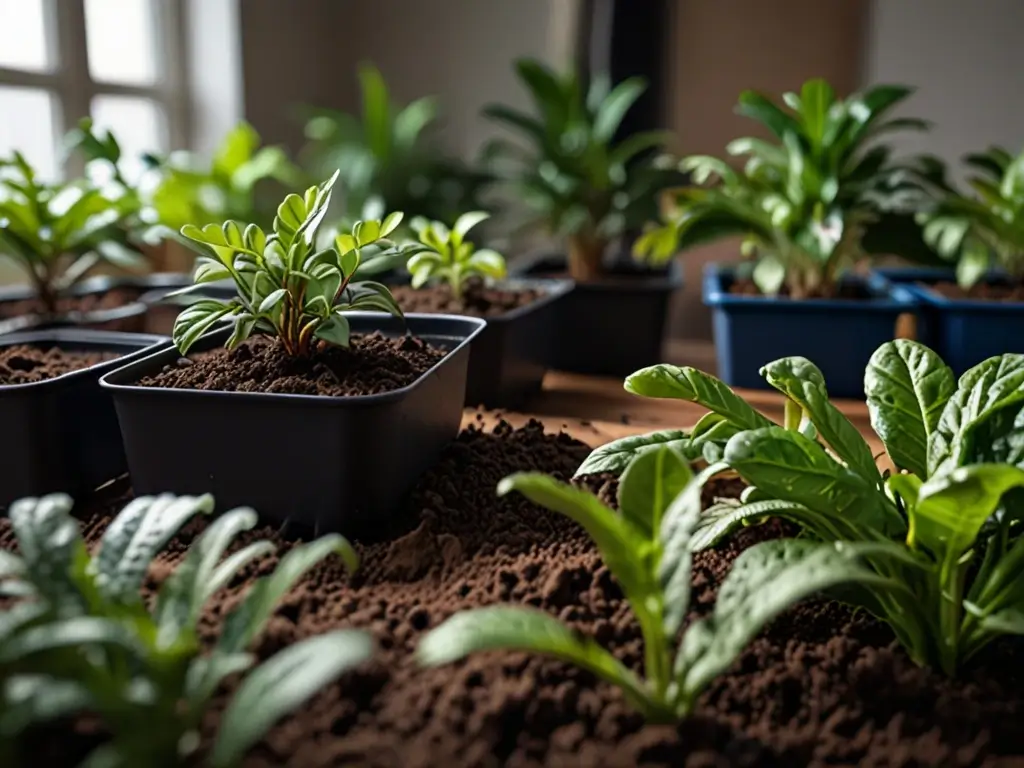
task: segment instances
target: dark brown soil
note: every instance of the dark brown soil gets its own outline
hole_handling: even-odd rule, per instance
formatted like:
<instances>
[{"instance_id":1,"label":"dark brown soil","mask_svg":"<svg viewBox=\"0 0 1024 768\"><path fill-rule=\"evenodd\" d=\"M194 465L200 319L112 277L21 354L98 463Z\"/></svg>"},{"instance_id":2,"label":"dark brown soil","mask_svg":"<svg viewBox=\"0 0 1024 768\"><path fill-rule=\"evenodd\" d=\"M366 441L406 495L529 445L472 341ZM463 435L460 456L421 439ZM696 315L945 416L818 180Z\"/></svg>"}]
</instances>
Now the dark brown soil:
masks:
<instances>
[{"instance_id":1,"label":"dark brown soil","mask_svg":"<svg viewBox=\"0 0 1024 768\"><path fill-rule=\"evenodd\" d=\"M462 298L456 298L448 285L426 286L417 290L407 286L391 286L392 293L405 313L421 313L458 314L484 318L499 316L533 303L544 296L544 292L537 290L512 290L488 287L481 284L471 284L464 292Z\"/></svg>"},{"instance_id":2,"label":"dark brown soil","mask_svg":"<svg viewBox=\"0 0 1024 768\"><path fill-rule=\"evenodd\" d=\"M0 385L11 385L33 383L56 377L72 371L83 369L119 357L119 353L108 352L80 351L66 351L54 347L46 349L27 345L16 345L7 347L0 347Z\"/></svg>"},{"instance_id":3,"label":"dark brown soil","mask_svg":"<svg viewBox=\"0 0 1024 768\"><path fill-rule=\"evenodd\" d=\"M933 285L925 285L946 298L957 300L967 299L1009 303L1024 301L1024 284L992 283L978 283L966 290L955 283L947 282L941 282Z\"/></svg>"},{"instance_id":4,"label":"dark brown soil","mask_svg":"<svg viewBox=\"0 0 1024 768\"><path fill-rule=\"evenodd\" d=\"M446 352L412 336L393 338L376 333L367 335L353 335L349 349L326 345L308 358L294 358L288 355L278 341L264 336L254 336L232 351L221 348L199 353L167 366L158 374L139 380L139 385L149 387L334 396L347 396L377 394L410 385L445 356Z\"/></svg>"},{"instance_id":5,"label":"dark brown soil","mask_svg":"<svg viewBox=\"0 0 1024 768\"><path fill-rule=\"evenodd\" d=\"M544 435L536 423L519 430L465 431L419 483L391 541L357 544L364 566L350 579L336 562L322 564L285 599L253 651L262 659L299 639L339 626L371 630L380 645L376 659L324 690L296 716L276 727L244 764L251 767L278 766L578 766L887 765L895 766L1020 764L1011 758L1024 756L1024 729L1020 729L1024 664L1019 643L994 646L955 682L913 665L883 626L832 603L814 600L786 613L755 641L703 697L693 718L677 726L645 726L613 688L566 664L520 653L488 653L441 669L419 670L411 656L421 635L459 609L499 602L530 604L559 617L597 639L633 669L641 668L642 641L619 589L581 529L566 520L514 496L496 499L493 488L500 478L516 470L544 470L566 478L588 451L569 437ZM779 522L742 530L725 548L695 557L693 619L712 610L717 587L738 553L757 541L794 532ZM212 645L224 613L240 598L237 582L203 615L201 641ZM203 523L194 523L151 570L148 591L164 579ZM86 535L94 541L110 521L110 502L83 513ZM220 695L204 723L203 744L209 744L228 693ZM274 556L247 569L246 581L269 572L278 560ZM615 492L612 478L598 476L587 481L605 497ZM263 537L290 544L273 528L247 534L240 545ZM46 765L66 765L64 741L54 738L48 746L58 751ZM12 544L0 520L0 548ZM736 491L734 484L713 489L710 495Z\"/></svg>"},{"instance_id":6,"label":"dark brown soil","mask_svg":"<svg viewBox=\"0 0 1024 768\"><path fill-rule=\"evenodd\" d=\"M89 312L114 309L130 304L138 300L143 293L141 289L130 287L118 287L103 293L89 294L81 297L67 296L59 299L57 309L59 314L74 312ZM130 332L141 332L147 329L144 316L140 311L139 315L96 323L88 323L88 327L100 329ZM44 311L35 298L21 300L0 302L0 320L28 314L35 314Z\"/></svg>"},{"instance_id":7,"label":"dark brown soil","mask_svg":"<svg viewBox=\"0 0 1024 768\"><path fill-rule=\"evenodd\" d=\"M841 283L834 286L824 286L812 293L800 297L800 299L829 299L866 300L871 298L861 285L847 283ZM732 281L728 286L728 292L733 295L754 296L760 296L764 295L753 280L746 279ZM784 285L780 289L778 297L785 298L792 298L789 287Z\"/></svg>"}]
</instances>

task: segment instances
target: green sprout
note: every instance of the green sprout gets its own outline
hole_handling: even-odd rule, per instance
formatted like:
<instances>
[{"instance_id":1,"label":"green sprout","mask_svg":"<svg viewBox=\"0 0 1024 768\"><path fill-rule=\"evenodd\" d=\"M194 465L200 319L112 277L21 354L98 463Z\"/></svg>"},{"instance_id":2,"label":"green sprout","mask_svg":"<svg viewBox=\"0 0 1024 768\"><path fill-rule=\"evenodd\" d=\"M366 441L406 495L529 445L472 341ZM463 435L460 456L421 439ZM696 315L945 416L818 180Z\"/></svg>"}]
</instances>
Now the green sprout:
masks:
<instances>
[{"instance_id":1,"label":"green sprout","mask_svg":"<svg viewBox=\"0 0 1024 768\"><path fill-rule=\"evenodd\" d=\"M462 214L451 229L442 223L416 219L411 223L421 244L427 249L409 259L407 267L412 276L411 287L418 288L430 282L445 282L455 298L462 298L467 281L475 277L501 279L507 275L504 256L491 249L476 250L474 244L465 237L474 226L490 217L488 213L479 211Z\"/></svg>"}]
</instances>

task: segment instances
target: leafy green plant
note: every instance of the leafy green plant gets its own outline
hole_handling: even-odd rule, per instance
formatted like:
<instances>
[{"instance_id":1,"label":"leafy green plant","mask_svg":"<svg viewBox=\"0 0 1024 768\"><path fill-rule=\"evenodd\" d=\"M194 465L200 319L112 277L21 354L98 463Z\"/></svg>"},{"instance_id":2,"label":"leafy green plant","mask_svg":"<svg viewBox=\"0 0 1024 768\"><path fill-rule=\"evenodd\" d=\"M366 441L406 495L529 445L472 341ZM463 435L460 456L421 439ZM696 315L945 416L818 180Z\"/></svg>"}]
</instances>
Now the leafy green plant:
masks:
<instances>
[{"instance_id":1,"label":"leafy green plant","mask_svg":"<svg viewBox=\"0 0 1024 768\"><path fill-rule=\"evenodd\" d=\"M0 585L25 599L0 618L0 736L9 744L26 727L46 720L87 711L99 715L111 738L96 748L85 764L109 766L173 766L187 764L198 747L198 728L210 700L224 681L252 669L256 659L247 651L271 617L276 604L307 571L333 553L341 557L351 572L359 565L355 552L341 536L331 535L291 548L269 575L256 579L227 616L213 651L203 655L198 634L199 620L209 599L236 579L246 566L275 551L270 541L256 541L227 554L238 536L258 522L253 510L241 508L222 514L200 534L148 604L141 592L150 564L167 543L192 517L213 511L212 497L143 496L130 502L108 527L94 555L90 556L71 513L72 500L63 493L15 502L8 510L21 555L5 552L0 559ZM292 644L243 678L224 715L209 758L211 766L234 766L274 723L348 669L370 657L373 641L361 631L335 631Z\"/></svg>"},{"instance_id":2,"label":"leafy green plant","mask_svg":"<svg viewBox=\"0 0 1024 768\"><path fill-rule=\"evenodd\" d=\"M83 179L60 184L49 184L38 179L35 171L18 151L9 159L0 159L0 253L21 268L28 277L43 314L56 315L58 298L102 262L128 268L142 262L139 251L129 238L127 224L138 209L130 195L108 193Z\"/></svg>"},{"instance_id":3,"label":"leafy green plant","mask_svg":"<svg viewBox=\"0 0 1024 768\"><path fill-rule=\"evenodd\" d=\"M413 227L421 244L427 249L409 259L407 267L412 276L411 283L414 288L418 288L430 282L442 282L448 285L454 297L461 298L467 281L473 278L504 278L507 272L504 257L492 249L477 250L472 242L466 239L468 232L475 226L489 217L488 213L479 211L462 214L451 229L439 221L413 220Z\"/></svg>"},{"instance_id":4,"label":"leafy green plant","mask_svg":"<svg viewBox=\"0 0 1024 768\"><path fill-rule=\"evenodd\" d=\"M732 664L748 642L781 611L819 590L842 584L872 584L879 578L860 563L860 557L876 549L871 545L822 544L806 541L779 540L759 544L742 553L721 586L713 615L691 622L677 643L691 599L691 535L701 513L702 476L692 477L686 458L669 446L635 457L622 476L618 493L619 513L603 505L595 496L539 473L520 473L502 480L498 494L518 491L536 503L576 521L588 532L624 593L643 635L646 679L641 678L600 645L540 610L502 605L458 613L430 632L416 650L422 664L437 665L452 662L478 650L511 649L532 651L573 663L620 688L628 701L651 721L669 722L689 715L701 691Z\"/></svg>"},{"instance_id":5,"label":"leafy green plant","mask_svg":"<svg viewBox=\"0 0 1024 768\"><path fill-rule=\"evenodd\" d=\"M431 97L421 98L402 107L395 105L381 72L370 64L362 64L358 71L363 110L359 116L324 108L304 108L306 144L300 156L303 166L316 178L322 178L341 168L340 182L344 220L380 217L385 210L402 210L411 216L451 222L461 211L479 208L478 197L489 178L442 151L428 133L438 117L437 100Z\"/></svg>"},{"instance_id":6,"label":"leafy green plant","mask_svg":"<svg viewBox=\"0 0 1024 768\"><path fill-rule=\"evenodd\" d=\"M158 222L174 232L189 224L199 226L231 219L254 222L262 226L268 226L273 217L273 208L265 206L260 194L260 187L276 183L288 190L302 188L303 176L281 147L274 146L260 147L260 136L251 125L242 121L226 135L208 164L189 152L174 152L165 157L148 156L148 163L159 171L160 180L146 202L154 209Z\"/></svg>"},{"instance_id":7,"label":"leafy green plant","mask_svg":"<svg viewBox=\"0 0 1024 768\"><path fill-rule=\"evenodd\" d=\"M574 73L559 75L535 60L520 60L515 64L517 74L534 102L536 117L503 105L486 106L484 115L518 133L527 146L498 138L485 147L484 159L493 169L496 177L532 210L531 225L541 224L551 232L568 238L570 272L576 280L591 280L603 274L602 260L609 243L614 239L656 217L658 192L681 181L682 175L658 164L652 153L662 147L668 136L662 132L641 132L616 142L615 137L625 115L645 90L645 82L635 77L611 87L607 77L596 78L587 88Z\"/></svg>"},{"instance_id":8,"label":"leafy green plant","mask_svg":"<svg viewBox=\"0 0 1024 768\"><path fill-rule=\"evenodd\" d=\"M1007 354L984 361L956 380L935 352L912 340L897 340L881 346L871 359L864 379L872 425L898 473L879 471L870 447L855 426L830 402L822 372L804 357L783 358L763 367L762 376L787 397L785 425L773 424L715 378L693 369L662 365L642 370L627 378L626 389L642 396L679 398L706 406L726 428L711 446L723 464L739 474L751 486L740 500L721 501L706 511L694 531L694 548L711 546L739 526L773 516L793 520L816 540L893 545L864 557L883 581L843 596L887 622L915 661L938 665L950 674L1000 633L1024 633L1024 544L1020 524L1024 513L1024 469L1024 356ZM628 447L635 452L653 451L661 437L653 435Z\"/></svg>"},{"instance_id":9,"label":"leafy green plant","mask_svg":"<svg viewBox=\"0 0 1024 768\"><path fill-rule=\"evenodd\" d=\"M958 282L965 289L974 285L992 268L1002 269L1015 283L1024 282L1024 151L1015 157L1001 147L992 147L985 152L966 156L963 161L976 172L967 179L974 195L963 195L946 180L944 165L934 158L926 158L923 163L924 175L933 188L938 199L935 207L918 215L924 226L924 238L945 258L956 261Z\"/></svg>"},{"instance_id":10,"label":"leafy green plant","mask_svg":"<svg viewBox=\"0 0 1024 768\"><path fill-rule=\"evenodd\" d=\"M729 236L743 237L743 253L757 258L751 276L762 292L773 296L785 287L793 298L834 294L840 273L865 255L865 238L870 236L873 252L919 254L924 247L912 217L926 195L908 165L891 159L892 148L878 141L882 135L898 130L926 128L926 122L911 118L881 119L913 92L905 86L880 85L840 100L826 81L817 78L805 82L800 93L785 93L782 107L761 94L749 90L741 94L736 112L759 122L773 137L772 141L746 137L734 140L726 148L728 155L747 158L742 170L735 170L724 160L703 155L684 158L679 166L698 185L676 191L675 201L666 207L665 225L651 229L635 243L635 253L646 260L659 261L673 257L677 251Z\"/></svg>"},{"instance_id":11,"label":"leafy green plant","mask_svg":"<svg viewBox=\"0 0 1024 768\"><path fill-rule=\"evenodd\" d=\"M401 311L385 285L369 280L356 280L366 249L376 261L389 259L397 253L404 259L420 250L413 244L396 245L386 239L401 222L402 213L393 213L381 220L358 221L351 234L338 234L332 247L316 250L317 232L327 211L336 174L323 184L309 188L303 196L290 193L280 205L270 235L254 224L245 226L233 221L203 226L185 225L180 233L198 246L201 255L190 291L203 283L230 278L238 291L234 298L226 300L205 298L185 308L176 319L172 335L177 348L184 354L198 338L224 318L235 318L234 331L226 343L232 349L258 331L278 338L289 355L309 356L318 342L348 347L350 326L344 313L357 310L378 310L401 316Z\"/></svg>"}]
</instances>

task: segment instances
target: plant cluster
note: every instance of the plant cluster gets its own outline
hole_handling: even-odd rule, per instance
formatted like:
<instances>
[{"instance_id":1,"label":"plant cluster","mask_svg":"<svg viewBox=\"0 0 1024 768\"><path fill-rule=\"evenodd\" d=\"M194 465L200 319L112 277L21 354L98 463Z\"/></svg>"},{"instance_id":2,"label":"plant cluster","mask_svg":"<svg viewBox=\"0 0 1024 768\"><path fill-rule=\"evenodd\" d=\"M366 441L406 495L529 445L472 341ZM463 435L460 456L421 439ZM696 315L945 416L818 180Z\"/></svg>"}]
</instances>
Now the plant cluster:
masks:
<instances>
[{"instance_id":1,"label":"plant cluster","mask_svg":"<svg viewBox=\"0 0 1024 768\"><path fill-rule=\"evenodd\" d=\"M839 100L826 81L818 79L806 81L799 93L785 93L782 106L753 90L741 94L736 112L758 122L774 137L771 141L754 138L737 138L726 147L727 154L747 159L739 171L718 157L688 156L678 166L699 185L678 190L665 210L665 224L644 234L634 246L638 257L658 262L673 257L677 251L729 236L742 237L744 254L757 258L751 276L763 294L774 295L784 288L795 298L834 293L840 273L864 255L869 235L874 252L920 254L919 237L912 217L924 198L924 192L906 164L892 160L892 148L877 141L881 135L897 130L925 128L924 121L911 118L882 119L913 92L908 87L881 85Z\"/></svg>"},{"instance_id":2,"label":"plant cluster","mask_svg":"<svg viewBox=\"0 0 1024 768\"><path fill-rule=\"evenodd\" d=\"M240 534L254 527L257 515L250 509L232 509L209 524L149 602L141 593L149 566L170 539L193 517L213 511L212 497L143 496L130 502L107 528L94 555L90 556L71 512L72 501L63 493L13 503L8 512L21 554L0 551L0 584L4 593L22 598L0 618L0 743L10 764L17 764L18 736L32 725L85 712L98 716L110 736L89 755L84 764L108 766L172 766L189 764L199 744L198 726L213 696L227 679L245 674L222 717L219 731L208 757L210 766L235 766L271 726L333 680L371 655L373 646L368 634L351 630L334 631L293 644L254 669L255 659L249 651L281 598L310 569L333 553L341 557L350 571L359 565L355 552L343 538L334 534L292 548L269 575L257 579L226 618L212 651L204 654L197 630L205 605L216 592L228 586L247 565L274 552L272 543L256 541L227 554Z\"/></svg>"},{"instance_id":3,"label":"plant cluster","mask_svg":"<svg viewBox=\"0 0 1024 768\"><path fill-rule=\"evenodd\" d=\"M683 176L659 164L654 154L668 139L664 132L640 132L618 141L617 134L624 117L647 87L641 79L631 78L612 87L606 77L595 78L587 88L574 73L559 75L537 61L519 60L515 70L535 103L535 117L501 104L485 107L484 116L517 132L527 145L497 138L485 148L484 159L500 181L532 210L532 222L568 238L570 272L575 279L590 280L600 275L607 245L615 238L639 227L657 215L657 195L661 190L679 182Z\"/></svg>"},{"instance_id":4,"label":"plant cluster","mask_svg":"<svg viewBox=\"0 0 1024 768\"><path fill-rule=\"evenodd\" d=\"M411 257L406 265L411 276L411 287L418 288L430 282L441 282L448 285L453 296L457 298L462 297L466 283L473 278L485 278L501 279L507 275L505 258L492 249L476 249L473 243L465 238L471 229L489 217L488 213L480 211L462 214L450 229L443 222L418 219L413 221L412 225L419 241L427 250Z\"/></svg>"},{"instance_id":5,"label":"plant cluster","mask_svg":"<svg viewBox=\"0 0 1024 768\"><path fill-rule=\"evenodd\" d=\"M676 431L654 433L600 448L580 467L580 472L606 471L672 444L691 457L702 457L739 474L750 486L740 500L724 501L707 510L694 530L695 548L709 547L740 525L773 516L789 519L801 526L810 540L872 546L864 561L880 579L841 593L843 598L887 622L916 663L937 665L950 674L1000 634L1024 634L1024 538L1020 524L1024 511L1024 456L1020 434L1024 420L1024 356L1009 354L984 361L955 381L950 369L928 347L909 340L895 340L877 349L864 376L871 422L896 471L879 471L870 447L853 424L829 400L824 377L816 366L802 357L784 358L764 366L762 376L787 397L784 425L775 425L715 378L694 369L663 365L642 370L627 378L626 389L642 396L676 398L701 404L711 412L690 435Z\"/></svg>"},{"instance_id":6,"label":"plant cluster","mask_svg":"<svg viewBox=\"0 0 1024 768\"><path fill-rule=\"evenodd\" d=\"M974 194L965 196L947 180L943 164L935 158L923 158L921 165L922 176L937 198L934 207L919 214L926 241L943 257L957 262L957 280L963 288L970 288L993 268L1000 269L1016 283L1024 282L1024 152L1015 157L1001 147L991 147L987 152L965 156L964 161L975 173L966 180Z\"/></svg>"},{"instance_id":7,"label":"plant cluster","mask_svg":"<svg viewBox=\"0 0 1024 768\"><path fill-rule=\"evenodd\" d=\"M207 331L226 318L234 318L234 330L227 342L228 349L236 347L256 331L277 337L289 355L308 357L318 342L348 347L350 327L345 313L358 310L383 311L401 317L401 311L387 287L375 281L357 279L365 254L368 262L404 260L420 249L412 244L397 245L386 239L401 223L402 213L392 213L382 220L357 222L351 233L339 234L331 247L317 249L317 234L328 207L337 172L326 183L308 188L303 196L290 193L279 206L270 235L253 223L246 226L234 221L203 226L185 225L180 233L197 246L200 256L190 291L204 283L226 279L234 281L237 296L227 300L203 298L184 309L175 322L172 335L176 345L183 354Z\"/></svg>"}]
</instances>

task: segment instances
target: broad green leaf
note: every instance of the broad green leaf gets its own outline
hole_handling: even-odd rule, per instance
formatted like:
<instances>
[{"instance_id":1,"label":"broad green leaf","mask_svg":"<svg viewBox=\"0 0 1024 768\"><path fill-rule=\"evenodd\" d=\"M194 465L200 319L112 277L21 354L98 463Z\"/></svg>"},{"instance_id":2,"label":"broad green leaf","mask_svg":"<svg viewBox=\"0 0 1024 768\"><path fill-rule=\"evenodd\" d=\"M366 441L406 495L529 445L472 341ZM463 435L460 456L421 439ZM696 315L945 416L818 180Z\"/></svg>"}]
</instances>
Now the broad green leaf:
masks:
<instances>
[{"instance_id":1,"label":"broad green leaf","mask_svg":"<svg viewBox=\"0 0 1024 768\"><path fill-rule=\"evenodd\" d=\"M633 105L646 89L646 85L641 78L630 78L616 85L599 107L594 119L593 132L594 139L600 143L608 143L613 139L623 119Z\"/></svg>"},{"instance_id":2,"label":"broad green leaf","mask_svg":"<svg viewBox=\"0 0 1024 768\"><path fill-rule=\"evenodd\" d=\"M243 653L263 628L278 603L307 572L332 554L340 556L348 571L354 572L359 562L356 552L344 538L336 534L329 534L309 543L295 546L283 556L273 573L258 580L249 591L241 603L227 616L217 649L220 653Z\"/></svg>"},{"instance_id":3,"label":"broad green leaf","mask_svg":"<svg viewBox=\"0 0 1024 768\"><path fill-rule=\"evenodd\" d=\"M350 330L348 321L343 315L337 314L332 314L328 319L318 325L314 333L316 337L336 346L343 347L347 347L350 339Z\"/></svg>"},{"instance_id":4,"label":"broad green leaf","mask_svg":"<svg viewBox=\"0 0 1024 768\"><path fill-rule=\"evenodd\" d=\"M353 230L353 234L359 246L365 246L373 243L379 239L381 231L380 223L372 220L360 221L356 223Z\"/></svg>"},{"instance_id":5,"label":"broad green leaf","mask_svg":"<svg viewBox=\"0 0 1024 768\"><path fill-rule=\"evenodd\" d=\"M258 314L263 314L271 312L275 307L283 301L288 292L285 288L280 288L272 292L263 298L257 309Z\"/></svg>"},{"instance_id":6,"label":"broad green leaf","mask_svg":"<svg viewBox=\"0 0 1024 768\"><path fill-rule=\"evenodd\" d=\"M812 511L791 502L772 499L741 503L733 503L721 502L706 509L701 515L692 534L690 546L695 553L715 546L728 535L744 525L772 517L779 517L804 521L815 521L817 517Z\"/></svg>"},{"instance_id":7,"label":"broad green leaf","mask_svg":"<svg viewBox=\"0 0 1024 768\"><path fill-rule=\"evenodd\" d=\"M229 177L241 166L250 159L260 144L259 135L251 125L243 121L227 133L215 153L213 159L213 172Z\"/></svg>"},{"instance_id":8,"label":"broad green leaf","mask_svg":"<svg viewBox=\"0 0 1024 768\"><path fill-rule=\"evenodd\" d=\"M225 304L215 300L202 300L185 308L178 316L173 326L172 335L173 342L181 354L186 354L198 339L226 316L238 310L238 306L233 304Z\"/></svg>"},{"instance_id":9,"label":"broad green leaf","mask_svg":"<svg viewBox=\"0 0 1024 768\"><path fill-rule=\"evenodd\" d=\"M22 559L13 553L6 550L0 550L0 580L23 575L25 574L25 565Z\"/></svg>"},{"instance_id":10,"label":"broad green leaf","mask_svg":"<svg viewBox=\"0 0 1024 768\"><path fill-rule=\"evenodd\" d=\"M231 278L231 272L225 265L211 261L203 261L196 268L193 278L193 283L198 284L227 279Z\"/></svg>"},{"instance_id":11,"label":"broad green leaf","mask_svg":"<svg viewBox=\"0 0 1024 768\"><path fill-rule=\"evenodd\" d=\"M252 654L245 653L229 654L215 652L210 655L195 658L189 666L185 678L184 696L190 715L194 717L200 716L215 692L226 677L248 670L257 661Z\"/></svg>"},{"instance_id":12,"label":"broad green leaf","mask_svg":"<svg viewBox=\"0 0 1024 768\"><path fill-rule=\"evenodd\" d=\"M555 618L538 610L524 607L499 605L457 613L427 634L419 643L416 650L416 659L425 666L438 666L455 662L473 653L496 650L516 650L540 653L575 665L620 688L635 705L641 705L647 699L642 682L610 653L591 639L573 631Z\"/></svg>"},{"instance_id":13,"label":"broad green leaf","mask_svg":"<svg viewBox=\"0 0 1024 768\"><path fill-rule=\"evenodd\" d=\"M807 507L844 532L843 538L858 540L866 536L892 537L901 535L906 528L894 504L869 481L836 461L816 442L799 433L775 426L741 433L732 438L726 446L724 461L738 472L746 481L774 498Z\"/></svg>"},{"instance_id":14,"label":"broad green leaf","mask_svg":"<svg viewBox=\"0 0 1024 768\"><path fill-rule=\"evenodd\" d=\"M772 425L771 421L759 413L718 379L693 368L662 364L645 368L627 377L624 387L627 391L645 397L679 399L697 403L729 420L741 429L756 429Z\"/></svg>"},{"instance_id":15,"label":"broad green leaf","mask_svg":"<svg viewBox=\"0 0 1024 768\"><path fill-rule=\"evenodd\" d=\"M899 339L882 345L871 357L865 375L865 389L872 427L882 441L896 466L925 478L928 474L927 449L930 436L937 428L942 411L956 387L952 372L933 351L924 345L911 340Z\"/></svg>"},{"instance_id":16,"label":"broad green leaf","mask_svg":"<svg viewBox=\"0 0 1024 768\"><path fill-rule=\"evenodd\" d=\"M32 726L39 725L60 718L72 716L86 709L95 707L94 699L86 688L78 681L60 680L44 675L16 675L8 678L3 684L0 699L5 705L0 711L0 738L14 738Z\"/></svg>"},{"instance_id":17,"label":"broad green leaf","mask_svg":"<svg viewBox=\"0 0 1024 768\"><path fill-rule=\"evenodd\" d=\"M495 279L500 279L506 276L507 272L506 263L504 257L496 251L489 249L481 249L473 253L467 261L465 265L467 269Z\"/></svg>"},{"instance_id":18,"label":"broad green leaf","mask_svg":"<svg viewBox=\"0 0 1024 768\"><path fill-rule=\"evenodd\" d=\"M95 645L128 652L131 657L140 659L144 651L138 639L119 623L103 618L88 616L79 616L71 618L56 620L26 628L6 640L0 648L0 665L22 663L34 656L61 649L79 649Z\"/></svg>"},{"instance_id":19,"label":"broad green leaf","mask_svg":"<svg viewBox=\"0 0 1024 768\"><path fill-rule=\"evenodd\" d=\"M796 120L781 109L764 96L752 91L745 91L740 97L736 112L743 116L751 118L761 123L771 131L777 138L782 139L787 135L799 135L801 132Z\"/></svg>"},{"instance_id":20,"label":"broad green leaf","mask_svg":"<svg viewBox=\"0 0 1024 768\"><path fill-rule=\"evenodd\" d=\"M394 232L401 223L403 219L403 212L394 212L387 215L383 221L381 227L381 237L387 237Z\"/></svg>"},{"instance_id":21,"label":"broad green leaf","mask_svg":"<svg viewBox=\"0 0 1024 768\"><path fill-rule=\"evenodd\" d=\"M661 555L658 565L658 578L661 588L662 606L662 631L665 638L673 638L680 628L690 603L692 553L691 536L701 512L701 493L707 470L695 478L691 477L688 483L672 500L661 521L658 537L661 545Z\"/></svg>"},{"instance_id":22,"label":"broad green leaf","mask_svg":"<svg viewBox=\"0 0 1024 768\"><path fill-rule=\"evenodd\" d=\"M980 622L982 629L995 633L1020 635L1024 634L1024 612L1019 608L1012 608L1003 610L983 617Z\"/></svg>"},{"instance_id":23,"label":"broad green leaf","mask_svg":"<svg viewBox=\"0 0 1024 768\"><path fill-rule=\"evenodd\" d=\"M218 767L232 766L238 763L249 749L262 739L271 726L303 704L321 689L347 671L369 659L374 649L372 637L367 633L354 630L338 630L301 641L279 652L254 671L243 681L223 715L210 759L211 765Z\"/></svg>"},{"instance_id":24,"label":"broad green leaf","mask_svg":"<svg viewBox=\"0 0 1024 768\"><path fill-rule=\"evenodd\" d=\"M473 211L461 215L456 221L453 227L452 232L458 236L460 243L472 228L473 228L490 217L489 213L485 211Z\"/></svg>"},{"instance_id":25,"label":"broad green leaf","mask_svg":"<svg viewBox=\"0 0 1024 768\"><path fill-rule=\"evenodd\" d=\"M814 425L818 433L847 465L851 469L872 483L879 483L881 479L870 448L857 429L829 400L824 377L819 368L804 357L786 357L768 364L761 369L761 375L774 387L798 404Z\"/></svg>"},{"instance_id":26,"label":"broad green leaf","mask_svg":"<svg viewBox=\"0 0 1024 768\"><path fill-rule=\"evenodd\" d=\"M618 489L618 506L621 514L627 519L649 540L653 540L660 529L662 517L669 506L689 483L693 476L686 457L667 446L659 446L657 450L649 450L635 457L630 463L621 477Z\"/></svg>"},{"instance_id":27,"label":"broad green leaf","mask_svg":"<svg viewBox=\"0 0 1024 768\"><path fill-rule=\"evenodd\" d=\"M101 540L97 554L91 561L89 569L99 592L108 599L117 603L132 603L140 601L140 590L146 574L154 558L185 523L198 514L211 514L214 506L213 498L208 494L197 497L188 496L176 497L170 494L135 498L127 505L108 527Z\"/></svg>"},{"instance_id":28,"label":"broad green leaf","mask_svg":"<svg viewBox=\"0 0 1024 768\"><path fill-rule=\"evenodd\" d=\"M640 435L633 435L610 442L594 449L575 472L574 477L579 477L590 474L609 473L620 474L633 459L641 454L659 449L664 446L671 446L691 461L700 458L699 446L692 446L689 433L685 430L662 430Z\"/></svg>"}]
</instances>

